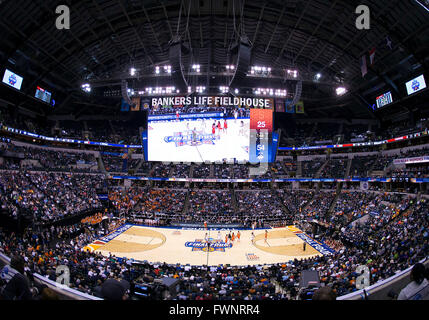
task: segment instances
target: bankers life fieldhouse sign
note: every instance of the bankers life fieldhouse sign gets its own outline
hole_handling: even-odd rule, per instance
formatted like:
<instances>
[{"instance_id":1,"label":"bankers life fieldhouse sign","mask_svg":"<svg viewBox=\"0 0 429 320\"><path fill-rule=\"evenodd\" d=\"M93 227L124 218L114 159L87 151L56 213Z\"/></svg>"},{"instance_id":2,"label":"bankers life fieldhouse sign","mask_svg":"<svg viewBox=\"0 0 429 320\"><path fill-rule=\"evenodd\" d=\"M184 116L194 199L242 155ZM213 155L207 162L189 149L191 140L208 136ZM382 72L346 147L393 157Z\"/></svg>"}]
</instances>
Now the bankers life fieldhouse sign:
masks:
<instances>
[{"instance_id":1,"label":"bankers life fieldhouse sign","mask_svg":"<svg viewBox=\"0 0 429 320\"><path fill-rule=\"evenodd\" d=\"M228 106L239 106L253 108L260 108L269 109L273 108L273 99L257 98L232 97L214 96L195 96L193 97L172 97L152 98L151 103L152 107L167 106L179 107L183 106L198 105L204 105L225 107Z\"/></svg>"}]
</instances>

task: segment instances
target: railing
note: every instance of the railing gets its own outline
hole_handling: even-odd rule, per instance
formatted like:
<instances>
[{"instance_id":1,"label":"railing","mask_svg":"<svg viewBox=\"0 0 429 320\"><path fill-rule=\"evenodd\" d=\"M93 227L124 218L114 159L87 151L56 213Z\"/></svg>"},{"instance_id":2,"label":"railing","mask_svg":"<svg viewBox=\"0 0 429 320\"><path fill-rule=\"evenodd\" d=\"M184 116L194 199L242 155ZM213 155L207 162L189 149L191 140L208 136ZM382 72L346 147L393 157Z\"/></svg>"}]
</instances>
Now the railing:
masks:
<instances>
[{"instance_id":1,"label":"railing","mask_svg":"<svg viewBox=\"0 0 429 320\"><path fill-rule=\"evenodd\" d=\"M335 300L363 300L367 297L370 298L379 295L381 300L387 296L386 291L391 289L392 286L409 278L412 267L410 267L402 271L387 279L380 281L375 284L363 289L339 297ZM46 278L39 274L33 274L34 278L40 283L46 285L61 296L69 299L78 300L103 300L103 299L79 291ZM0 260L8 264L10 263L10 258L0 252ZM419 262L424 263L427 267L429 263L427 256ZM406 285L406 282L401 288Z\"/></svg>"},{"instance_id":2,"label":"railing","mask_svg":"<svg viewBox=\"0 0 429 320\"><path fill-rule=\"evenodd\" d=\"M378 282L366 288L338 297L337 296L337 300L363 300L367 297L370 301L372 296L373 298L377 296L377 300L385 300L389 291L391 292L392 286L401 282L406 282L401 288L401 289L407 284L406 280L409 279L410 273L412 269L412 266L402 271L387 279ZM429 265L429 261L427 257L418 262L423 263L427 266Z\"/></svg>"},{"instance_id":3,"label":"railing","mask_svg":"<svg viewBox=\"0 0 429 320\"><path fill-rule=\"evenodd\" d=\"M37 273L33 275L36 281L47 286L53 290L63 298L67 299L78 300L103 300L103 299L79 291L68 287L68 286L58 283L47 278ZM8 264L10 263L10 258L0 252L0 260Z\"/></svg>"}]
</instances>

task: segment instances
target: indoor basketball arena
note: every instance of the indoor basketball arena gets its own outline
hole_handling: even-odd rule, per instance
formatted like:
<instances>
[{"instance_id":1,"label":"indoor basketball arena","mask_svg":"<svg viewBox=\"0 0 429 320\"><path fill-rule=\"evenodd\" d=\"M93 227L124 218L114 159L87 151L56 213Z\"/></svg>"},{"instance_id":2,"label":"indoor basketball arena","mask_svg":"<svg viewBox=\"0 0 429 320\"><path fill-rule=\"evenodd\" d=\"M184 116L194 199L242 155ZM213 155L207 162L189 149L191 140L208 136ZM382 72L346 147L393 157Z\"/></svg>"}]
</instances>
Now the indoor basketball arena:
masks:
<instances>
[{"instance_id":1,"label":"indoor basketball arena","mask_svg":"<svg viewBox=\"0 0 429 320\"><path fill-rule=\"evenodd\" d=\"M429 2L425 0L330 1L314 0L84 0L80 1L0 0L0 258L0 305L11 300L118 300L174 302L170 315L207 316L251 314L264 302L331 300L388 301L429 299L429 99ZM199 307L199 299L218 304L209 311ZM182 301L192 302L194 307L179 307ZM232 310L220 308L228 301Z\"/></svg>"}]
</instances>

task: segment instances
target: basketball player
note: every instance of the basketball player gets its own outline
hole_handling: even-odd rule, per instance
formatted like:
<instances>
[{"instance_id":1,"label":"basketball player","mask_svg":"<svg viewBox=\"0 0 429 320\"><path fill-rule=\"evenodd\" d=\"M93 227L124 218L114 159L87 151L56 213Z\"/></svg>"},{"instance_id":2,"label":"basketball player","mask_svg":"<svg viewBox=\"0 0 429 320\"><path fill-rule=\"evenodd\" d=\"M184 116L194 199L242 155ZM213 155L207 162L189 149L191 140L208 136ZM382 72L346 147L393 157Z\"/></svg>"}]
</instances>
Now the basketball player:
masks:
<instances>
[{"instance_id":1,"label":"basketball player","mask_svg":"<svg viewBox=\"0 0 429 320\"><path fill-rule=\"evenodd\" d=\"M241 235L239 230L237 233L237 241L240 242L240 237Z\"/></svg>"},{"instance_id":2,"label":"basketball player","mask_svg":"<svg viewBox=\"0 0 429 320\"><path fill-rule=\"evenodd\" d=\"M189 124L189 120L186 124L187 131L190 131Z\"/></svg>"},{"instance_id":3,"label":"basketball player","mask_svg":"<svg viewBox=\"0 0 429 320\"><path fill-rule=\"evenodd\" d=\"M268 232L269 231L265 230L265 243L267 243Z\"/></svg>"},{"instance_id":4,"label":"basketball player","mask_svg":"<svg viewBox=\"0 0 429 320\"><path fill-rule=\"evenodd\" d=\"M222 130L222 127L220 122L219 120L217 125L218 133L219 135Z\"/></svg>"},{"instance_id":5,"label":"basketball player","mask_svg":"<svg viewBox=\"0 0 429 320\"><path fill-rule=\"evenodd\" d=\"M184 137L181 132L179 132L179 136L180 138L179 142L179 146L183 146L184 144Z\"/></svg>"},{"instance_id":6,"label":"basketball player","mask_svg":"<svg viewBox=\"0 0 429 320\"><path fill-rule=\"evenodd\" d=\"M217 238L220 243L221 240L221 235L220 231L218 231Z\"/></svg>"},{"instance_id":7,"label":"basketball player","mask_svg":"<svg viewBox=\"0 0 429 320\"><path fill-rule=\"evenodd\" d=\"M205 238L204 238L207 243L208 241L208 233L205 233Z\"/></svg>"},{"instance_id":8,"label":"basketball player","mask_svg":"<svg viewBox=\"0 0 429 320\"><path fill-rule=\"evenodd\" d=\"M241 120L240 125L239 134L240 136L244 136L244 122L242 121Z\"/></svg>"},{"instance_id":9,"label":"basketball player","mask_svg":"<svg viewBox=\"0 0 429 320\"><path fill-rule=\"evenodd\" d=\"M251 241L253 245L254 242L255 236L253 231L252 230L251 237Z\"/></svg>"},{"instance_id":10,"label":"basketball player","mask_svg":"<svg viewBox=\"0 0 429 320\"><path fill-rule=\"evenodd\" d=\"M303 251L307 250L306 249L306 243L304 240L303 245Z\"/></svg>"},{"instance_id":11,"label":"basketball player","mask_svg":"<svg viewBox=\"0 0 429 320\"><path fill-rule=\"evenodd\" d=\"M214 122L212 125L212 134L215 135L215 130L216 126Z\"/></svg>"},{"instance_id":12,"label":"basketball player","mask_svg":"<svg viewBox=\"0 0 429 320\"><path fill-rule=\"evenodd\" d=\"M202 131L205 133L206 125L205 119L203 117L202 121L201 126Z\"/></svg>"},{"instance_id":13,"label":"basketball player","mask_svg":"<svg viewBox=\"0 0 429 320\"><path fill-rule=\"evenodd\" d=\"M233 243L235 239L235 235L233 231L231 238L231 239Z\"/></svg>"},{"instance_id":14,"label":"basketball player","mask_svg":"<svg viewBox=\"0 0 429 320\"><path fill-rule=\"evenodd\" d=\"M237 121L238 116L238 112L236 108L234 111L234 123L238 122Z\"/></svg>"},{"instance_id":15,"label":"basketball player","mask_svg":"<svg viewBox=\"0 0 429 320\"><path fill-rule=\"evenodd\" d=\"M228 126L227 124L227 121L228 120L224 119L224 129L223 129L226 134Z\"/></svg>"},{"instance_id":16,"label":"basketball player","mask_svg":"<svg viewBox=\"0 0 429 320\"><path fill-rule=\"evenodd\" d=\"M196 136L197 138L196 129L195 126L192 132L192 144L195 145L197 144L197 140Z\"/></svg>"},{"instance_id":17,"label":"basketball player","mask_svg":"<svg viewBox=\"0 0 429 320\"><path fill-rule=\"evenodd\" d=\"M180 118L179 114L178 110L177 112L176 110L176 121L179 121L179 116Z\"/></svg>"},{"instance_id":18,"label":"basketball player","mask_svg":"<svg viewBox=\"0 0 429 320\"><path fill-rule=\"evenodd\" d=\"M204 221L204 227L207 231L208 228L207 221Z\"/></svg>"}]
</instances>

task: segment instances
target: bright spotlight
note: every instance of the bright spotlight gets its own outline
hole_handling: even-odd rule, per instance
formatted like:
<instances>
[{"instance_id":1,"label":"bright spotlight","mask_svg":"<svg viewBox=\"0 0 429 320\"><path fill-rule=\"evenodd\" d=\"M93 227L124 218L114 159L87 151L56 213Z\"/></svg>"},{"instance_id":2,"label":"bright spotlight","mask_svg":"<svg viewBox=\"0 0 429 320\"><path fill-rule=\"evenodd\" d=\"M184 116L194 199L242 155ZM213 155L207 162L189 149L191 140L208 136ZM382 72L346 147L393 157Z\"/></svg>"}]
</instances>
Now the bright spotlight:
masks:
<instances>
[{"instance_id":1,"label":"bright spotlight","mask_svg":"<svg viewBox=\"0 0 429 320\"><path fill-rule=\"evenodd\" d=\"M336 90L336 94L339 96L344 95L347 91L348 90L344 87L338 87Z\"/></svg>"}]
</instances>

